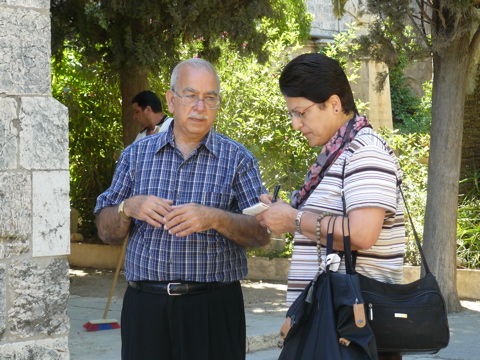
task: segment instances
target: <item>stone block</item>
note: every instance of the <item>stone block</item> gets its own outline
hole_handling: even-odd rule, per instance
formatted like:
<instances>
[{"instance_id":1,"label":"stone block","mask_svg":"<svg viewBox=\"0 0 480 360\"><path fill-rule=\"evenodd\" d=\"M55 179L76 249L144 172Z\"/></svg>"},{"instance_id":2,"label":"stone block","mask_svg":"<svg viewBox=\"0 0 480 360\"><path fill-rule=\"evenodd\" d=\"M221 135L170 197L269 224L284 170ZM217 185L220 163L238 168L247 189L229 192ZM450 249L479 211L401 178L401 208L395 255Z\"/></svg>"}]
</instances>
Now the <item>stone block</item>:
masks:
<instances>
[{"instance_id":1,"label":"stone block","mask_svg":"<svg viewBox=\"0 0 480 360\"><path fill-rule=\"evenodd\" d=\"M69 330L69 319L67 315L67 303L69 295L69 271L68 260L64 259L52 259L46 266L41 266L33 261L21 260L13 260L8 270L10 301L10 307L8 311L8 322L11 340L25 339L41 335L49 337L67 335ZM52 359L48 357L32 357L36 359Z\"/></svg>"},{"instance_id":2,"label":"stone block","mask_svg":"<svg viewBox=\"0 0 480 360\"><path fill-rule=\"evenodd\" d=\"M13 169L17 168L17 142L18 130L14 123L16 119L18 123L17 112L17 102L12 98L0 98L0 170Z\"/></svg>"},{"instance_id":3,"label":"stone block","mask_svg":"<svg viewBox=\"0 0 480 360\"><path fill-rule=\"evenodd\" d=\"M26 169L61 170L69 170L68 153L68 112L66 107L53 98L49 97L24 97L21 99L20 118L21 127L20 138L20 165Z\"/></svg>"},{"instance_id":4,"label":"stone block","mask_svg":"<svg viewBox=\"0 0 480 360\"><path fill-rule=\"evenodd\" d=\"M13 95L24 94L36 94L51 95L50 68L51 55L50 32L50 13L44 10L37 11L32 8L5 6L0 4L0 93L5 93ZM34 4L44 4L46 0L14 0L8 0L7 5L12 2Z\"/></svg>"},{"instance_id":5,"label":"stone block","mask_svg":"<svg viewBox=\"0 0 480 360\"><path fill-rule=\"evenodd\" d=\"M6 284L7 286L6 280L7 282L6 277L5 264L0 263L0 342L2 338L6 328L6 321L5 317L6 311ZM1 355L1 350L0 353Z\"/></svg>"},{"instance_id":6,"label":"stone block","mask_svg":"<svg viewBox=\"0 0 480 360\"><path fill-rule=\"evenodd\" d=\"M38 340L13 343L8 343L4 345L0 345L0 359L31 360L69 360L70 358L68 347L68 337L62 337L58 338Z\"/></svg>"},{"instance_id":7,"label":"stone block","mask_svg":"<svg viewBox=\"0 0 480 360\"><path fill-rule=\"evenodd\" d=\"M50 1L48 0L4 0L6 3L8 5L20 7L32 8L43 9L49 9L50 7ZM1 0L0 3L2 2Z\"/></svg>"},{"instance_id":8,"label":"stone block","mask_svg":"<svg viewBox=\"0 0 480 360\"><path fill-rule=\"evenodd\" d=\"M278 280L284 280L288 278L288 274L290 267L290 259L286 258L275 258L271 259L262 257L251 257L247 259L248 261L248 266L249 272L245 279Z\"/></svg>"},{"instance_id":9,"label":"stone block","mask_svg":"<svg viewBox=\"0 0 480 360\"><path fill-rule=\"evenodd\" d=\"M70 233L73 234L78 232L79 215L79 211L76 209L72 207L70 210Z\"/></svg>"},{"instance_id":10,"label":"stone block","mask_svg":"<svg viewBox=\"0 0 480 360\"><path fill-rule=\"evenodd\" d=\"M0 172L0 259L8 258L21 255L29 251L30 238L32 232L31 224L32 212L31 205L32 201L31 196L31 178L28 172Z\"/></svg>"},{"instance_id":11,"label":"stone block","mask_svg":"<svg viewBox=\"0 0 480 360\"><path fill-rule=\"evenodd\" d=\"M69 255L70 250L70 212L69 189L69 173L67 169L64 171L37 171L33 172L32 189L33 196L32 243L33 257L44 256Z\"/></svg>"}]
</instances>

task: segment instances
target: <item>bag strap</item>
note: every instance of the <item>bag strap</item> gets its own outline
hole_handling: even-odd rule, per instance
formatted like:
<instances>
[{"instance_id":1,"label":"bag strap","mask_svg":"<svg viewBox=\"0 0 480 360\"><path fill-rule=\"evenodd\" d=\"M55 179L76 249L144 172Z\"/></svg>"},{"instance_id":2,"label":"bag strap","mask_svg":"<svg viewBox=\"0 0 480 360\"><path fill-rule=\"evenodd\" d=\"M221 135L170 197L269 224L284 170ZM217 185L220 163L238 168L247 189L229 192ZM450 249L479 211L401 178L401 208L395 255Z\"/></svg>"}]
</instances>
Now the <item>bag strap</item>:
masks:
<instances>
[{"instance_id":1,"label":"bag strap","mask_svg":"<svg viewBox=\"0 0 480 360\"><path fill-rule=\"evenodd\" d=\"M345 176L346 158L344 161L342 172L342 179L341 194L343 207L344 223L346 218L347 225L348 231L348 237L346 237L345 232L345 227L343 226L345 255L346 260L347 272L348 274L348 264L347 259L351 259L353 267L353 272L355 272L355 266L357 253L356 251L352 252L350 245L350 239L349 222L348 217L346 213L346 203L344 191L344 180ZM409 210L407 204L404 194L402 190L401 183L397 180L397 185L399 188L407 215L409 219L416 242L421 258L422 264L424 267L426 273L431 273L425 256L417 233Z\"/></svg>"},{"instance_id":2,"label":"bag strap","mask_svg":"<svg viewBox=\"0 0 480 360\"><path fill-rule=\"evenodd\" d=\"M343 239L344 249L343 253L345 260L346 274L355 274L355 266L357 251L352 252L351 249L349 221L348 217L344 216L342 219L342 227Z\"/></svg>"}]
</instances>

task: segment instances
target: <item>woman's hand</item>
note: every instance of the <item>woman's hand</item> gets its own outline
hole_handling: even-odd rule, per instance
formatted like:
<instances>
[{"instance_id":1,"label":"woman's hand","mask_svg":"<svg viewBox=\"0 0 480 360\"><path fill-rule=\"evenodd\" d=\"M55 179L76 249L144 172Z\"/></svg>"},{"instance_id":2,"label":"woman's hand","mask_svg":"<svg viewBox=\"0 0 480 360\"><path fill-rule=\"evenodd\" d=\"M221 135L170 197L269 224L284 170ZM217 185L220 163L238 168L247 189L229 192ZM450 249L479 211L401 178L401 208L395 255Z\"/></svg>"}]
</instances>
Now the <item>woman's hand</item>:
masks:
<instances>
[{"instance_id":1,"label":"woman's hand","mask_svg":"<svg viewBox=\"0 0 480 360\"><path fill-rule=\"evenodd\" d=\"M289 203L279 199L275 203L271 203L272 195L262 194L259 199L270 207L270 208L255 216L255 218L262 226L266 227L275 234L282 234L288 232L295 232L295 218L298 211L291 207Z\"/></svg>"}]
</instances>

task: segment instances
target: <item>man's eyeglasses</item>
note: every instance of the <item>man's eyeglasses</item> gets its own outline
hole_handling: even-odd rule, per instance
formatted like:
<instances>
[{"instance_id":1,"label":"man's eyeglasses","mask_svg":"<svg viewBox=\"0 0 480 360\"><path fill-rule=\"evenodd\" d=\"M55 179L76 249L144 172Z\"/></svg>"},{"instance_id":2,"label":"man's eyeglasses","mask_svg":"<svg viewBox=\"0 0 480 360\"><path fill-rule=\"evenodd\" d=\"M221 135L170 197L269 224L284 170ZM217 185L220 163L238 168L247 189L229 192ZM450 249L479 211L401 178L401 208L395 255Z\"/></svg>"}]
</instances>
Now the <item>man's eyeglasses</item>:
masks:
<instances>
[{"instance_id":1,"label":"man's eyeglasses","mask_svg":"<svg viewBox=\"0 0 480 360\"><path fill-rule=\"evenodd\" d=\"M205 108L210 109L217 109L221 103L221 99L219 97L213 96L208 96L203 99L199 98L196 94L189 91L185 91L182 96L175 90L173 90L176 95L181 98L183 105L191 107L196 106L199 101L203 101Z\"/></svg>"},{"instance_id":2,"label":"man's eyeglasses","mask_svg":"<svg viewBox=\"0 0 480 360\"><path fill-rule=\"evenodd\" d=\"M294 111L288 112L288 116L293 120L293 118L302 119L303 119L304 114L312 107L318 103L313 103L313 104L304 109L305 110L299 111Z\"/></svg>"}]
</instances>

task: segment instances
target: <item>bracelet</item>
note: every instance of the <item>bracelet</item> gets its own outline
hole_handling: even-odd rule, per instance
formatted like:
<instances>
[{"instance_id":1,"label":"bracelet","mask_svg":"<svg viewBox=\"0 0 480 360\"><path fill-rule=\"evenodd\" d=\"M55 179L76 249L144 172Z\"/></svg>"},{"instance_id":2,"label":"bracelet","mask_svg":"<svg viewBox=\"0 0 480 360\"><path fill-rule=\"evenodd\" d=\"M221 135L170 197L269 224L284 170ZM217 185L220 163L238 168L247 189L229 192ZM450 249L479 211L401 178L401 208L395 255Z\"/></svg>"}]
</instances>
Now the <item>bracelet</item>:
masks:
<instances>
[{"instance_id":1,"label":"bracelet","mask_svg":"<svg viewBox=\"0 0 480 360\"><path fill-rule=\"evenodd\" d=\"M295 220L296 232L297 232L301 234L302 234L300 226L301 218L304 213L305 213L304 211L300 211L297 215L296 219Z\"/></svg>"},{"instance_id":2,"label":"bracelet","mask_svg":"<svg viewBox=\"0 0 480 360\"><path fill-rule=\"evenodd\" d=\"M321 246L321 222L325 216L331 215L327 212L324 212L318 216L316 223L316 232L317 248L318 250Z\"/></svg>"}]
</instances>

